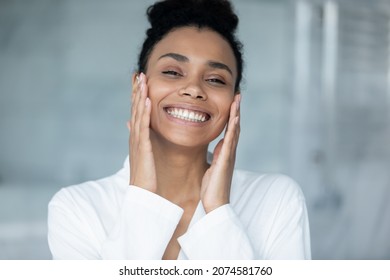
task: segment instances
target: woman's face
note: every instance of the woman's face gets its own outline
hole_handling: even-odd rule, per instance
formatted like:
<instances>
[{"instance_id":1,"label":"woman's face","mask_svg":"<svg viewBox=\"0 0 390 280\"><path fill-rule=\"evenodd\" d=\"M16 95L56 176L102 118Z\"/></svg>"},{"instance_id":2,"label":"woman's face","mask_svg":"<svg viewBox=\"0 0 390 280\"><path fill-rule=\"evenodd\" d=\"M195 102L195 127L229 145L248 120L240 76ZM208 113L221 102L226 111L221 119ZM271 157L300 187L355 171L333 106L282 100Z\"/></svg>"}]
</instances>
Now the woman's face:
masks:
<instances>
[{"instance_id":1,"label":"woman's face","mask_svg":"<svg viewBox=\"0 0 390 280\"><path fill-rule=\"evenodd\" d=\"M232 50L228 43L217 33L208 29L201 29L190 27L182 27L171 32L156 45L150 56L147 67L147 75L148 94L152 104L151 127L156 136L175 144L189 147L200 146L206 146L220 134L224 128L229 117L230 107L233 101L237 70L235 58Z\"/></svg>"}]
</instances>

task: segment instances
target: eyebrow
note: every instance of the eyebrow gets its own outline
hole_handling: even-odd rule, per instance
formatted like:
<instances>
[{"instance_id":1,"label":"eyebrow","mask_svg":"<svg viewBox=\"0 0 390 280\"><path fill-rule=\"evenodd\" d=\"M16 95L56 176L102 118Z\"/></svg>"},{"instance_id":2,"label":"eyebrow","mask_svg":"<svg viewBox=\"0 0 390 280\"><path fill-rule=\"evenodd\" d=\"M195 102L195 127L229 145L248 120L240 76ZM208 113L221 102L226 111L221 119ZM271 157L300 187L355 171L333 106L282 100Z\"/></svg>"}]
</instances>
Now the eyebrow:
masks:
<instances>
[{"instance_id":1,"label":"eyebrow","mask_svg":"<svg viewBox=\"0 0 390 280\"><path fill-rule=\"evenodd\" d=\"M168 57L172 58L180 62L189 62L189 59L185 56L180 54L174 53L168 53L166 54L165 54L159 57L159 60L163 58Z\"/></svg>"},{"instance_id":2,"label":"eyebrow","mask_svg":"<svg viewBox=\"0 0 390 280\"><path fill-rule=\"evenodd\" d=\"M207 64L212 68L225 70L231 74L232 75L233 75L232 70L225 64L219 62L213 61L208 61L208 63Z\"/></svg>"},{"instance_id":3,"label":"eyebrow","mask_svg":"<svg viewBox=\"0 0 390 280\"><path fill-rule=\"evenodd\" d=\"M168 53L159 57L159 60L163 58L169 57L179 62L186 62L186 63L190 61L189 58L183 55L176 53ZM233 73L231 69L225 64L220 62L214 61L209 61L208 60L207 65L212 68L217 69L225 70L232 75L233 75Z\"/></svg>"}]
</instances>

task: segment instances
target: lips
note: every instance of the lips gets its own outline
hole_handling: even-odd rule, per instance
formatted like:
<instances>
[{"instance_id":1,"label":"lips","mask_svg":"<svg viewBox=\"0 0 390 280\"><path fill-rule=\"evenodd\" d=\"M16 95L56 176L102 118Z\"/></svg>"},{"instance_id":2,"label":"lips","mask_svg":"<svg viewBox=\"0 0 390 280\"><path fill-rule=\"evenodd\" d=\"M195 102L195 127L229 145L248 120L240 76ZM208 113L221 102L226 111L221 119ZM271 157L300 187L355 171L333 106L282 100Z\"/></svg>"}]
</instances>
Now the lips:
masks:
<instances>
[{"instance_id":1,"label":"lips","mask_svg":"<svg viewBox=\"0 0 390 280\"><path fill-rule=\"evenodd\" d=\"M211 116L207 113L199 110L195 110L187 108L175 107L165 107L164 109L171 117L183 120L190 122L198 123L202 123L207 121L209 120Z\"/></svg>"}]
</instances>

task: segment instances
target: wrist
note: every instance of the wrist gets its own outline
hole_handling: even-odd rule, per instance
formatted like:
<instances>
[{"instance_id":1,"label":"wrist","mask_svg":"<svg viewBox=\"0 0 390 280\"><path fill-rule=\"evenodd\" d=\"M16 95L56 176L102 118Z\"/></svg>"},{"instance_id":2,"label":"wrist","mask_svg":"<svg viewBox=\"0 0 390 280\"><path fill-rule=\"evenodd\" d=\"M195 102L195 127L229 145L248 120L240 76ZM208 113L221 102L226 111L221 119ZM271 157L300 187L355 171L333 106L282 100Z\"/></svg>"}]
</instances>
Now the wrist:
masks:
<instances>
[{"instance_id":1,"label":"wrist","mask_svg":"<svg viewBox=\"0 0 390 280\"><path fill-rule=\"evenodd\" d=\"M209 202L202 200L203 207L206 213L207 214L211 212L224 205L229 204L229 199L227 198L212 202Z\"/></svg>"}]
</instances>

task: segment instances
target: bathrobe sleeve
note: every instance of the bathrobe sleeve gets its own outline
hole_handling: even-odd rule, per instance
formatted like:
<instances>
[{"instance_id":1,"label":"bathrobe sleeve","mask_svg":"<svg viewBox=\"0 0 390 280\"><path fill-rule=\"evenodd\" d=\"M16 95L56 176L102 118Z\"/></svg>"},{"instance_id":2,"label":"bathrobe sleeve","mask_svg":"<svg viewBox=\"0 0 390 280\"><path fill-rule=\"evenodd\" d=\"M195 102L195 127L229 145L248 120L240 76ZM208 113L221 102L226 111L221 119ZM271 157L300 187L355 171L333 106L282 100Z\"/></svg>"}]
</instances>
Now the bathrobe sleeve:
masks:
<instances>
[{"instance_id":1,"label":"bathrobe sleeve","mask_svg":"<svg viewBox=\"0 0 390 280\"><path fill-rule=\"evenodd\" d=\"M214 210L206 215L195 224L183 235L178 239L184 253L188 259L255 259L255 254L252 245L240 221L229 204L226 204Z\"/></svg>"},{"instance_id":2,"label":"bathrobe sleeve","mask_svg":"<svg viewBox=\"0 0 390 280\"><path fill-rule=\"evenodd\" d=\"M140 260L151 259L161 259L170 240L180 220L183 213L183 209L163 198L146 190L131 185L126 197L115 227L103 244L102 253L104 259L136 259Z\"/></svg>"},{"instance_id":3,"label":"bathrobe sleeve","mask_svg":"<svg viewBox=\"0 0 390 280\"><path fill-rule=\"evenodd\" d=\"M179 238L179 242L186 257L190 259L274 259L282 260L291 259L311 259L309 225L305 201L299 188L295 183L282 177L279 181L283 185L281 192L276 191L267 199L267 203L261 202L250 204L254 201L251 195L247 197L248 201L240 201L246 205L246 213L242 210L238 216L231 204L224 205L207 214L194 224L184 235Z\"/></svg>"},{"instance_id":4,"label":"bathrobe sleeve","mask_svg":"<svg viewBox=\"0 0 390 280\"><path fill-rule=\"evenodd\" d=\"M183 213L181 208L157 195L135 186L129 186L124 196L122 203L118 209L113 211L115 218L112 227L108 229L102 227L105 214L99 212L99 209L90 209L90 204L73 200L81 196L72 196L69 189L64 190L54 197L49 206L49 244L54 259L161 259L177 225ZM103 204L101 208L108 208Z\"/></svg>"}]
</instances>

